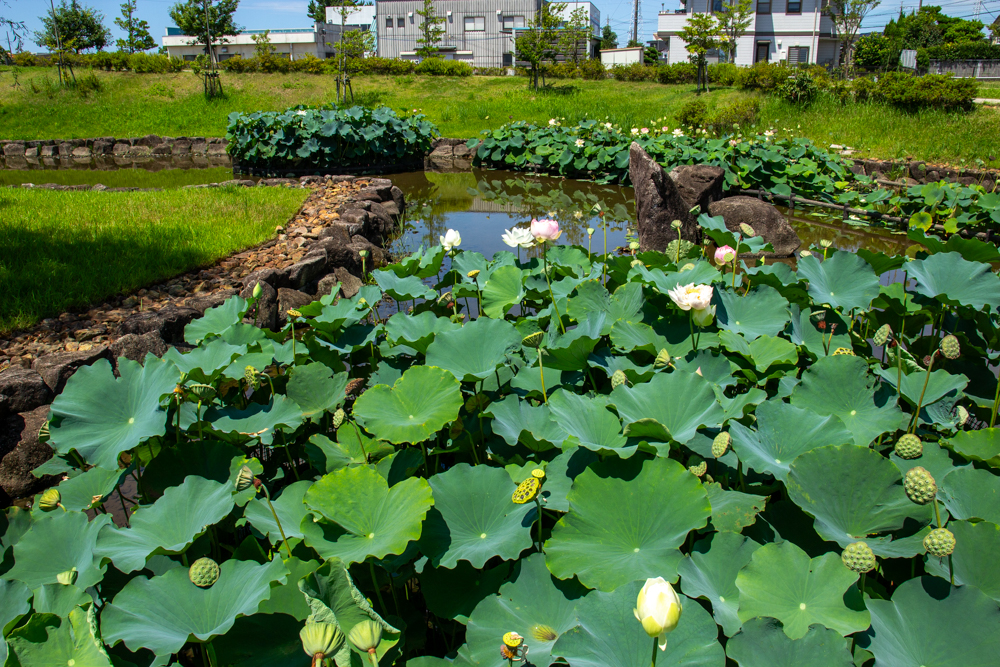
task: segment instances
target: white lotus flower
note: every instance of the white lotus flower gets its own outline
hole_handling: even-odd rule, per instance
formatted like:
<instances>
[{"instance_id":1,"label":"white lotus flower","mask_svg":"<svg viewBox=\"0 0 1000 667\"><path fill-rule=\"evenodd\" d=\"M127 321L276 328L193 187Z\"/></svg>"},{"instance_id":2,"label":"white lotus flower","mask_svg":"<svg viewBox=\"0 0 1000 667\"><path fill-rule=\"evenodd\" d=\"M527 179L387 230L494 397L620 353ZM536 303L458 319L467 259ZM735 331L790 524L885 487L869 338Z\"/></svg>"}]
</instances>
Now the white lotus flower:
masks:
<instances>
[{"instance_id":1,"label":"white lotus flower","mask_svg":"<svg viewBox=\"0 0 1000 667\"><path fill-rule=\"evenodd\" d=\"M439 237L441 245L443 246L446 252L450 252L454 249L461 245L461 237L458 231L453 229L449 229L444 236Z\"/></svg>"},{"instance_id":2,"label":"white lotus flower","mask_svg":"<svg viewBox=\"0 0 1000 667\"><path fill-rule=\"evenodd\" d=\"M668 295L671 299L680 309L685 311L692 310L701 310L709 308L713 294L713 288L709 285L692 283L684 286L679 285L668 291Z\"/></svg>"},{"instance_id":3,"label":"white lotus flower","mask_svg":"<svg viewBox=\"0 0 1000 667\"><path fill-rule=\"evenodd\" d=\"M575 141L575 145L578 147L583 147L585 144L584 140L580 139L578 139Z\"/></svg>"},{"instance_id":4,"label":"white lotus flower","mask_svg":"<svg viewBox=\"0 0 1000 667\"><path fill-rule=\"evenodd\" d=\"M671 134L675 137L680 137L685 136L683 132L680 128L676 128Z\"/></svg>"},{"instance_id":5,"label":"white lotus flower","mask_svg":"<svg viewBox=\"0 0 1000 667\"><path fill-rule=\"evenodd\" d=\"M512 248L520 247L526 249L531 248L534 244L534 238L529 229L514 227L508 230L504 230L502 239L505 244Z\"/></svg>"},{"instance_id":6,"label":"white lotus flower","mask_svg":"<svg viewBox=\"0 0 1000 667\"><path fill-rule=\"evenodd\" d=\"M632 128L631 130L631 134L634 135L638 135L639 133L639 129L637 128Z\"/></svg>"},{"instance_id":7,"label":"white lotus flower","mask_svg":"<svg viewBox=\"0 0 1000 667\"><path fill-rule=\"evenodd\" d=\"M643 628L650 637L658 638L658 645L661 650L665 650L667 642L666 635L677 627L682 611L682 606L678 596L670 584L661 577L647 579L637 598L637 605L634 611L635 616L642 624Z\"/></svg>"},{"instance_id":8,"label":"white lotus flower","mask_svg":"<svg viewBox=\"0 0 1000 667\"><path fill-rule=\"evenodd\" d=\"M605 125L606 129L611 130L613 127L612 123L608 122L609 123L605 123Z\"/></svg>"},{"instance_id":9,"label":"white lotus flower","mask_svg":"<svg viewBox=\"0 0 1000 667\"><path fill-rule=\"evenodd\" d=\"M555 118L553 118L548 121L549 126L556 126L557 124L557 122Z\"/></svg>"}]
</instances>

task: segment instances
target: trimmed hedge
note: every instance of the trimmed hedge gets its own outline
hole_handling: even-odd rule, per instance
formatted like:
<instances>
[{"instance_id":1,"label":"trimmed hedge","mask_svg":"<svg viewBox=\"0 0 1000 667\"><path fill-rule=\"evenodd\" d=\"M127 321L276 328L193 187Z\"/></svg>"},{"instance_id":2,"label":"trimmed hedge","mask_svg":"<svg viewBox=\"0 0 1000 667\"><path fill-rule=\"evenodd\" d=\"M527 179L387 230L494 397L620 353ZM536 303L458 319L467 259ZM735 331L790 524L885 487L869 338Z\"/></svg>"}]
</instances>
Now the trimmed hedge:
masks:
<instances>
[{"instance_id":1,"label":"trimmed hedge","mask_svg":"<svg viewBox=\"0 0 1000 667\"><path fill-rule=\"evenodd\" d=\"M64 54L64 62L74 67L90 67L107 71L131 71L137 73L170 73L182 71L187 65L182 59L159 54L112 52L97 52L90 54ZM14 64L23 67L53 67L58 65L59 57L22 52L13 54Z\"/></svg>"}]
</instances>

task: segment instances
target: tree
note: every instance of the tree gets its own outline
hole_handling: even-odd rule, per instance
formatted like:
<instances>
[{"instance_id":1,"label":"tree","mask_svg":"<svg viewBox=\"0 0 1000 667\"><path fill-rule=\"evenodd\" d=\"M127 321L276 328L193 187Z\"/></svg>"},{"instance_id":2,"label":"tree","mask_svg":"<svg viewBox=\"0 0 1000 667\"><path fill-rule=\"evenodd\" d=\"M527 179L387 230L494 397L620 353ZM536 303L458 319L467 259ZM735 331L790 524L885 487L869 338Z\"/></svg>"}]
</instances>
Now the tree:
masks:
<instances>
[{"instance_id":1,"label":"tree","mask_svg":"<svg viewBox=\"0 0 1000 667\"><path fill-rule=\"evenodd\" d=\"M703 82L705 91L708 91L706 51L717 47L719 43L720 28L716 20L711 14L703 13L693 13L683 28L678 34L686 44L686 48L690 55L691 60L697 64L698 93L702 90Z\"/></svg>"},{"instance_id":2,"label":"tree","mask_svg":"<svg viewBox=\"0 0 1000 667\"><path fill-rule=\"evenodd\" d=\"M602 36L599 47L602 50L616 49L618 45L618 35L611 29L609 24L606 24L603 29Z\"/></svg>"},{"instance_id":3,"label":"tree","mask_svg":"<svg viewBox=\"0 0 1000 667\"><path fill-rule=\"evenodd\" d=\"M556 46L558 41L557 31L561 22L560 18L566 7L566 3L542 3L540 10L536 12L529 29L521 31L515 39L516 60L525 61L530 65L529 78L529 86L537 90L541 64L546 61L555 61L558 50ZM543 84L544 86L544 76L542 72Z\"/></svg>"},{"instance_id":4,"label":"tree","mask_svg":"<svg viewBox=\"0 0 1000 667\"><path fill-rule=\"evenodd\" d=\"M44 30L34 33L35 42L40 46L56 50L59 43L77 53L91 49L104 50L111 35L110 31L103 25L104 15L96 10L82 6L75 0L68 3L64 0L56 6L54 11L40 17Z\"/></svg>"},{"instance_id":5,"label":"tree","mask_svg":"<svg viewBox=\"0 0 1000 667\"><path fill-rule=\"evenodd\" d=\"M721 11L715 12L730 64L735 62L738 41L747 31L753 21L754 11L754 0L730 0L728 3L724 0Z\"/></svg>"},{"instance_id":6,"label":"tree","mask_svg":"<svg viewBox=\"0 0 1000 667\"><path fill-rule=\"evenodd\" d=\"M147 51L156 47L156 42L149 32L149 27L148 23L135 17L135 13L137 6L137 0L126 0L121 6L121 17L114 20L115 24L126 33L126 38L117 40L116 45L119 50L130 54L142 51Z\"/></svg>"},{"instance_id":7,"label":"tree","mask_svg":"<svg viewBox=\"0 0 1000 667\"><path fill-rule=\"evenodd\" d=\"M579 7L572 11L559 34L559 49L567 60L572 60L574 66L578 67L581 53L581 42L583 42L583 53L588 56L591 30L589 11L584 7Z\"/></svg>"},{"instance_id":8,"label":"tree","mask_svg":"<svg viewBox=\"0 0 1000 667\"><path fill-rule=\"evenodd\" d=\"M980 21L947 16L941 13L941 7L933 6L923 6L918 11L907 14L900 13L898 19L890 21L884 29L884 35L894 41L900 49L920 49L946 44L981 42L986 40L983 30L984 26Z\"/></svg>"},{"instance_id":9,"label":"tree","mask_svg":"<svg viewBox=\"0 0 1000 667\"><path fill-rule=\"evenodd\" d=\"M660 54L659 53L655 46L647 46L644 50L644 64L649 65L656 65L659 61Z\"/></svg>"},{"instance_id":10,"label":"tree","mask_svg":"<svg viewBox=\"0 0 1000 667\"><path fill-rule=\"evenodd\" d=\"M857 38L857 34L861 24L870 11L880 4L880 0L829 0L828 12L833 21L841 47L841 61L848 72L853 64L853 45Z\"/></svg>"},{"instance_id":11,"label":"tree","mask_svg":"<svg viewBox=\"0 0 1000 667\"><path fill-rule=\"evenodd\" d=\"M416 41L419 46L416 50L416 54L422 59L437 56L439 47L446 30L443 26L446 18L437 14L433 6L433 0L423 0L423 8L415 11L422 19L420 27L421 35Z\"/></svg>"},{"instance_id":12,"label":"tree","mask_svg":"<svg viewBox=\"0 0 1000 667\"><path fill-rule=\"evenodd\" d=\"M313 22L320 23L326 23L326 7L355 6L365 6L373 4L368 0L310 0L307 9L307 15Z\"/></svg>"},{"instance_id":13,"label":"tree","mask_svg":"<svg viewBox=\"0 0 1000 667\"><path fill-rule=\"evenodd\" d=\"M7 50L0 44L0 62L4 62L11 61L11 52L16 52L21 50L23 45L23 37L26 33L27 29L23 21L16 21L0 16L0 27L4 28L8 35L8 40ZM0 0L3 5L10 6L5 0Z\"/></svg>"},{"instance_id":14,"label":"tree","mask_svg":"<svg viewBox=\"0 0 1000 667\"><path fill-rule=\"evenodd\" d=\"M168 14L183 34L191 37L190 45L204 45L205 53L209 55L212 63L216 62L214 45L227 43L226 36L237 36L243 29L234 22L234 15L240 0L183 0L171 7Z\"/></svg>"}]
</instances>

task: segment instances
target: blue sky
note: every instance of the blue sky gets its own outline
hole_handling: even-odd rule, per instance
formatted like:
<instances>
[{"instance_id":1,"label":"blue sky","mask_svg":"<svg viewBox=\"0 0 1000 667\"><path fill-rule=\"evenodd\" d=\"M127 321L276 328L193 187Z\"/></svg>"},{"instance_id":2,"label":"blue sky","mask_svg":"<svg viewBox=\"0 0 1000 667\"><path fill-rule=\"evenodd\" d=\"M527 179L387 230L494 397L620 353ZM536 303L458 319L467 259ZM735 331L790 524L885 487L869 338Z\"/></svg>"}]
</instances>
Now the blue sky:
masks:
<instances>
[{"instance_id":1,"label":"blue sky","mask_svg":"<svg viewBox=\"0 0 1000 667\"><path fill-rule=\"evenodd\" d=\"M239 24L250 29L276 29L302 27L310 24L304 13L309 0L242 0L236 17ZM0 16L27 23L29 30L38 30L41 26L38 16L47 10L49 0L0 0ZM595 2L600 11L603 25L609 17L612 28L618 33L621 45L627 40L631 27L632 0L599 0ZM151 32L158 42L169 24L168 10L176 0L138 0L138 15L150 24ZM640 26L641 40L650 39L656 28L656 17L661 8L671 10L680 7L679 0L667 0L663 3L647 0L640 0L642 22ZM897 15L901 6L899 0L883 0L882 4L874 9L864 26L864 30L879 29L889 20ZM117 38L122 35L112 20L119 15L121 0L82 0L83 4L104 12L106 24ZM972 18L976 0L944 0L939 3L945 13L965 18ZM984 0L980 19L987 24L993 21L1000 9L1000 0ZM916 8L918 0L902 0L902 7L907 10ZM27 45L28 50L40 50L34 43ZM1 31L0 40L7 41Z\"/></svg>"}]
</instances>

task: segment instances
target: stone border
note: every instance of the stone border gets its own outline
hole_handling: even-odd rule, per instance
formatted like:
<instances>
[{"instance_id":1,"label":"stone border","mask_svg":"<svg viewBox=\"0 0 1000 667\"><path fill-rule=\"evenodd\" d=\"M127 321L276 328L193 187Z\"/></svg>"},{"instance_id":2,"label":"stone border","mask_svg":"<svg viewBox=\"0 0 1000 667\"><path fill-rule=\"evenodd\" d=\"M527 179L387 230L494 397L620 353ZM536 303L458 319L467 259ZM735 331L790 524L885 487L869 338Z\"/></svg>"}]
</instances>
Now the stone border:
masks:
<instances>
[{"instance_id":1,"label":"stone border","mask_svg":"<svg viewBox=\"0 0 1000 667\"><path fill-rule=\"evenodd\" d=\"M217 137L163 137L156 135L147 135L142 137L130 138L120 138L108 137L60 140L0 140L0 152L6 158L31 158L54 157L89 158L95 156L169 156L198 154L213 155L227 154L228 140Z\"/></svg>"},{"instance_id":2,"label":"stone border","mask_svg":"<svg viewBox=\"0 0 1000 667\"><path fill-rule=\"evenodd\" d=\"M889 187L903 187L931 182L946 181L967 185L980 184L989 192L1000 190L1000 170L957 169L944 165L930 164L924 161L887 161L871 159L850 158L854 163L850 170L856 174L874 177L878 184ZM903 176L889 177L904 172Z\"/></svg>"},{"instance_id":3,"label":"stone border","mask_svg":"<svg viewBox=\"0 0 1000 667\"><path fill-rule=\"evenodd\" d=\"M321 185L326 182L335 183L343 182L347 179L354 179L359 177L351 176L331 176L309 175L296 178L270 178L257 181L250 179L233 179L220 182L186 185L176 189L200 189L232 186L243 187L276 187ZM22 183L18 185L12 185L7 187L30 189L40 189L58 191L134 192L155 192L164 191L170 188L110 188L99 183L92 185L86 184L74 185Z\"/></svg>"}]
</instances>

